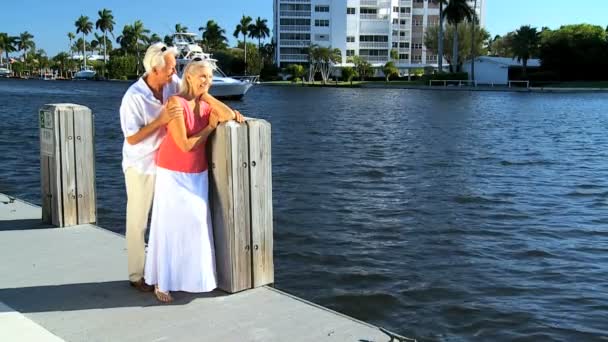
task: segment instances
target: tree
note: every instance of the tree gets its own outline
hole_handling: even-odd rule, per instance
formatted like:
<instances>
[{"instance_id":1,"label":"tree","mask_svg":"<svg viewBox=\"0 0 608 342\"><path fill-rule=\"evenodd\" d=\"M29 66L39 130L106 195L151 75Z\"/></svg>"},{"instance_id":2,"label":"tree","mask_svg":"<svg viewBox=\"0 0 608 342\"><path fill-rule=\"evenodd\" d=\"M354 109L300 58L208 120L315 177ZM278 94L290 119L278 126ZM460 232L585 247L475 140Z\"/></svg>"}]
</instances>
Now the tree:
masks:
<instances>
[{"instance_id":1,"label":"tree","mask_svg":"<svg viewBox=\"0 0 608 342\"><path fill-rule=\"evenodd\" d=\"M345 67L341 69L343 79L348 82L352 85L352 81L353 77L357 76L356 70L351 67Z\"/></svg>"},{"instance_id":2,"label":"tree","mask_svg":"<svg viewBox=\"0 0 608 342\"><path fill-rule=\"evenodd\" d=\"M10 36L6 33L0 33L0 64L2 64L2 54L4 53L8 62L9 58L9 53L14 52L16 51L18 43L18 38L13 36ZM8 63L9 68L10 68L10 63Z\"/></svg>"},{"instance_id":3,"label":"tree","mask_svg":"<svg viewBox=\"0 0 608 342\"><path fill-rule=\"evenodd\" d=\"M393 76L398 76L399 72L393 61L388 61L384 66L382 70L385 76L386 83L387 82L389 82L390 77Z\"/></svg>"},{"instance_id":4,"label":"tree","mask_svg":"<svg viewBox=\"0 0 608 342\"><path fill-rule=\"evenodd\" d=\"M247 45L246 40L248 33L252 30L253 26L251 23L252 23L252 17L243 15L241 19L239 24L237 25L233 34L234 37L238 39L239 35L243 34L243 41L245 48L245 54L244 52L245 59L244 61L246 66L247 62L247 50L246 52Z\"/></svg>"},{"instance_id":5,"label":"tree","mask_svg":"<svg viewBox=\"0 0 608 342\"><path fill-rule=\"evenodd\" d=\"M140 52L149 41L149 37L146 35L151 32L143 26L143 22L137 20L131 25L125 25L122 33L117 39L117 43L121 44L121 48L125 53L126 56L129 53L134 53L137 58L136 68L135 72L139 75L141 62L140 57Z\"/></svg>"},{"instance_id":6,"label":"tree","mask_svg":"<svg viewBox=\"0 0 608 342\"><path fill-rule=\"evenodd\" d=\"M17 49L24 52L23 56L25 69L27 69L27 62L28 58L27 53L28 50L34 50L35 48L35 44L33 40L34 36L27 31L20 33L18 40L17 41Z\"/></svg>"},{"instance_id":7,"label":"tree","mask_svg":"<svg viewBox=\"0 0 608 342\"><path fill-rule=\"evenodd\" d=\"M474 44L471 44L471 59L470 57L471 65L471 72L470 79L475 82L475 60L476 56L474 48ZM475 41L475 25L476 27L477 16L475 11L477 6L477 0L474 0L473 13L474 13L473 17L471 21L472 26L471 33L471 41Z\"/></svg>"},{"instance_id":8,"label":"tree","mask_svg":"<svg viewBox=\"0 0 608 342\"><path fill-rule=\"evenodd\" d=\"M448 23L454 25L456 29L454 30L453 51L452 50L453 61L458 62L458 55L459 51L458 44L458 25L462 22L466 20L470 22L474 19L475 13L473 9L469 5L467 0L449 0L449 2L445 9L445 18L447 19ZM451 63L451 70L457 72L459 68L459 64L453 65L455 64Z\"/></svg>"},{"instance_id":9,"label":"tree","mask_svg":"<svg viewBox=\"0 0 608 342\"><path fill-rule=\"evenodd\" d=\"M83 55L84 67L86 70L86 60L87 62L86 53L86 35L87 35L93 30L93 26L92 22L90 22L88 17L86 16L81 15L75 23L76 29L77 27L76 33L82 33L83 41Z\"/></svg>"},{"instance_id":10,"label":"tree","mask_svg":"<svg viewBox=\"0 0 608 342\"><path fill-rule=\"evenodd\" d=\"M391 49L390 52L390 56L391 60L395 61L399 59L399 54L397 49Z\"/></svg>"},{"instance_id":11,"label":"tree","mask_svg":"<svg viewBox=\"0 0 608 342\"><path fill-rule=\"evenodd\" d=\"M289 74L291 74L292 78L292 80L291 78L292 83L298 82L296 81L301 80L305 73L305 70L303 66L298 64L290 64L286 69ZM302 82L303 84L303 79Z\"/></svg>"},{"instance_id":12,"label":"tree","mask_svg":"<svg viewBox=\"0 0 608 342\"><path fill-rule=\"evenodd\" d=\"M608 79L608 52L607 33L603 27L589 24L581 24L577 25L566 25L557 30L545 30L541 31L540 51L539 55L543 71L553 73L556 79L564 81L587 80L603 80Z\"/></svg>"},{"instance_id":13,"label":"tree","mask_svg":"<svg viewBox=\"0 0 608 342\"><path fill-rule=\"evenodd\" d=\"M103 34L103 43L104 51L103 49L104 59L104 75L105 73L105 64L107 64L107 46L108 48L107 39L107 33L109 32L113 35L113 31L115 22L113 16L112 11L104 8L98 12L99 19L97 20L95 25L97 29L101 30Z\"/></svg>"},{"instance_id":14,"label":"tree","mask_svg":"<svg viewBox=\"0 0 608 342\"><path fill-rule=\"evenodd\" d=\"M156 43L161 42L163 41L159 35L155 33L153 33L149 38L149 43L152 44Z\"/></svg>"},{"instance_id":15,"label":"tree","mask_svg":"<svg viewBox=\"0 0 608 342\"><path fill-rule=\"evenodd\" d=\"M489 41L488 48L489 54L492 56L512 56L512 51L511 47L512 43L511 43L515 32L511 32L504 36L497 35Z\"/></svg>"},{"instance_id":16,"label":"tree","mask_svg":"<svg viewBox=\"0 0 608 342\"><path fill-rule=\"evenodd\" d=\"M341 51L338 49L333 49L330 47L326 47L314 46L311 50L311 55L312 61L311 69L320 72L324 84L326 84L328 79L334 68L335 64L341 63ZM314 72L311 76L311 80L314 76Z\"/></svg>"},{"instance_id":17,"label":"tree","mask_svg":"<svg viewBox=\"0 0 608 342\"><path fill-rule=\"evenodd\" d=\"M179 23L178 22L175 26L175 33L187 33L188 31L188 27L184 26L183 26Z\"/></svg>"},{"instance_id":18,"label":"tree","mask_svg":"<svg viewBox=\"0 0 608 342\"><path fill-rule=\"evenodd\" d=\"M453 45L454 33L458 31L458 38L459 42L458 47L458 60L453 59L452 53L448 53L444 54L444 58L451 64L456 65L461 63L465 59L471 58L471 27L471 23L465 23L458 26L457 31L454 25L447 25L445 29L444 42L445 46ZM487 46L490 35L485 29L481 28L474 31L476 39L474 43L475 47L474 54L478 56L487 54ZM428 28L424 38L424 43L428 51L437 52L438 47L437 36L438 26L432 26Z\"/></svg>"},{"instance_id":19,"label":"tree","mask_svg":"<svg viewBox=\"0 0 608 342\"><path fill-rule=\"evenodd\" d=\"M225 36L225 30L218 25L214 20L208 20L205 26L200 26L198 30L202 32L202 42L205 47L211 52L219 50L224 50L227 45L227 39Z\"/></svg>"},{"instance_id":20,"label":"tree","mask_svg":"<svg viewBox=\"0 0 608 342\"><path fill-rule=\"evenodd\" d=\"M348 61L353 63L355 67L356 72L359 77L361 81L364 81L365 77L368 77L372 75L373 70L371 65L368 61L364 59L359 56L352 56Z\"/></svg>"},{"instance_id":21,"label":"tree","mask_svg":"<svg viewBox=\"0 0 608 342\"><path fill-rule=\"evenodd\" d=\"M73 47L72 42L76 37L74 33L72 32L68 32L67 37L68 35L69 43L69 51L71 52L72 60L73 58Z\"/></svg>"},{"instance_id":22,"label":"tree","mask_svg":"<svg viewBox=\"0 0 608 342\"><path fill-rule=\"evenodd\" d=\"M517 59L518 62L522 62L523 70L523 75L527 77L527 63L530 58L537 56L539 47L540 38L538 30L528 25L526 26L521 26L515 33L512 40L512 57Z\"/></svg>"},{"instance_id":23,"label":"tree","mask_svg":"<svg viewBox=\"0 0 608 342\"><path fill-rule=\"evenodd\" d=\"M439 17L438 40L438 71L443 73L443 64L444 46L443 41L444 43L444 37L443 39L444 31L443 33L445 15L444 10L444 5L448 5L448 0L438 0L439 4Z\"/></svg>"},{"instance_id":24,"label":"tree","mask_svg":"<svg viewBox=\"0 0 608 342\"><path fill-rule=\"evenodd\" d=\"M254 24L252 24L250 34L249 32L249 37L252 38L257 38L258 40L258 49L261 49L261 40L270 37L270 31L267 25L267 19L262 19L258 16Z\"/></svg>"}]
</instances>

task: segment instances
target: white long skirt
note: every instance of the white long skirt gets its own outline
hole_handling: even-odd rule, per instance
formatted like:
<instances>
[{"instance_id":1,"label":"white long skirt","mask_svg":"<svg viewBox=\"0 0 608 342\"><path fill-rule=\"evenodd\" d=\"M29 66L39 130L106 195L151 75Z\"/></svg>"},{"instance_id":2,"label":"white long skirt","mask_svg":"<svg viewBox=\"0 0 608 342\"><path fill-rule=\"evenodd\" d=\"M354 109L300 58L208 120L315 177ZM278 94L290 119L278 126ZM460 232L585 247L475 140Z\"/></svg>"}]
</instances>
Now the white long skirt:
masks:
<instances>
[{"instance_id":1,"label":"white long skirt","mask_svg":"<svg viewBox=\"0 0 608 342\"><path fill-rule=\"evenodd\" d=\"M216 288L216 281L215 258L212 227L208 196L208 172L196 173L185 173L173 171L158 167L157 169L152 218L145 267L145 281L151 285L157 285L161 291L207 292Z\"/></svg>"}]
</instances>

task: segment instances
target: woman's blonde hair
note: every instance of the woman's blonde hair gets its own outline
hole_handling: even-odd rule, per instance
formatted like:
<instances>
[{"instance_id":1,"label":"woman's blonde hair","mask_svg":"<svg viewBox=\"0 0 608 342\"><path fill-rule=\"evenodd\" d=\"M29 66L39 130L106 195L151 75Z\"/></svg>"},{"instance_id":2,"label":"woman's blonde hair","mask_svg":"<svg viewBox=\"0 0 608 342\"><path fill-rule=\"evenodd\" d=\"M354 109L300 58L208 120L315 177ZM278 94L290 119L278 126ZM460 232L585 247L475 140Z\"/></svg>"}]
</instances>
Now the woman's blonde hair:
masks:
<instances>
[{"instance_id":1,"label":"woman's blonde hair","mask_svg":"<svg viewBox=\"0 0 608 342\"><path fill-rule=\"evenodd\" d=\"M194 59L187 64L183 72L180 85L180 94L185 95L190 93L191 87L188 81L187 76L193 74L197 71L203 68L209 68L213 72L216 68L215 64L208 60Z\"/></svg>"}]
</instances>

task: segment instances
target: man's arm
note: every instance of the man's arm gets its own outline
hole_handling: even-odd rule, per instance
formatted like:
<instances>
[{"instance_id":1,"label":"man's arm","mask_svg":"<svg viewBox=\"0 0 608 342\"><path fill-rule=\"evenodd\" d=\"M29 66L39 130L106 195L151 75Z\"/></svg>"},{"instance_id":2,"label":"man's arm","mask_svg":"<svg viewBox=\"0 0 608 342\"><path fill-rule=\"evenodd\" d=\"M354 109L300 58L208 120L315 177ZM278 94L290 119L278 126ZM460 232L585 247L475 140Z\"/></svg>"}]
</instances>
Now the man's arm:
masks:
<instances>
[{"instance_id":1,"label":"man's arm","mask_svg":"<svg viewBox=\"0 0 608 342\"><path fill-rule=\"evenodd\" d=\"M133 99L124 99L120 109L121 113L121 123L126 140L131 146L139 143L154 133L160 128L168 123L174 118L181 114L181 112L168 110L164 105L158 118L146 125L143 124L143 115L138 115L143 108L137 106Z\"/></svg>"}]
</instances>

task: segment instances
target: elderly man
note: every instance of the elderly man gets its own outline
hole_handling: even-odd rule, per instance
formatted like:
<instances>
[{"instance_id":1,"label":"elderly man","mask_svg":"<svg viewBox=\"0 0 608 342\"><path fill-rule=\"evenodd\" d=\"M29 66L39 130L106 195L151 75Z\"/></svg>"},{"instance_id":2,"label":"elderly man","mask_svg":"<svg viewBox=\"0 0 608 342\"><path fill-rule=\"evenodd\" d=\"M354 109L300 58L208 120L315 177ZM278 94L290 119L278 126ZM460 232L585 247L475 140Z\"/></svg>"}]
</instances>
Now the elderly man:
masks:
<instances>
[{"instance_id":1,"label":"elderly man","mask_svg":"<svg viewBox=\"0 0 608 342\"><path fill-rule=\"evenodd\" d=\"M124 136L122 168L125 175L127 197L126 224L126 235L128 258L129 283L138 290L146 292L153 291L153 286L147 285L143 279L145 259L145 234L154 193L155 175L156 168L155 161L158 148L165 135L165 126L173 119L183 114L180 109L169 109L164 106L170 96L178 93L180 81L176 74L176 60L177 50L162 43L156 43L149 47L144 57L145 74L135 83L131 85L123 97L120 109L121 126ZM242 116L211 96L203 98L224 121Z\"/></svg>"}]
</instances>

